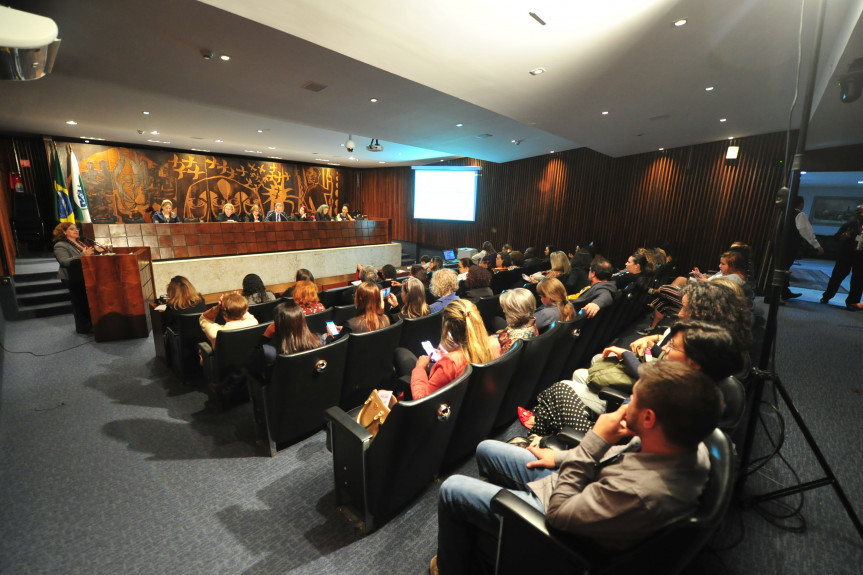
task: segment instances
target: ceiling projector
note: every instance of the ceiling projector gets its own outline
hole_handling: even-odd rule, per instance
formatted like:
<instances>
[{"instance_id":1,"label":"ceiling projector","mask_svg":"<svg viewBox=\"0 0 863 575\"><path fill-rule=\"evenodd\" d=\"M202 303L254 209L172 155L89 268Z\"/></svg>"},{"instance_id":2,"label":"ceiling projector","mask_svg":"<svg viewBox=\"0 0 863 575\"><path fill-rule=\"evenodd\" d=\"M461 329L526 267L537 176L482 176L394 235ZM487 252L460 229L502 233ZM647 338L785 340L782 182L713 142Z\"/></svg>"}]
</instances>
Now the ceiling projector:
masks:
<instances>
[{"instance_id":1,"label":"ceiling projector","mask_svg":"<svg viewBox=\"0 0 863 575\"><path fill-rule=\"evenodd\" d=\"M366 148L368 151L375 152L380 152L384 150L383 146L379 144L378 139L372 139L370 143Z\"/></svg>"}]
</instances>

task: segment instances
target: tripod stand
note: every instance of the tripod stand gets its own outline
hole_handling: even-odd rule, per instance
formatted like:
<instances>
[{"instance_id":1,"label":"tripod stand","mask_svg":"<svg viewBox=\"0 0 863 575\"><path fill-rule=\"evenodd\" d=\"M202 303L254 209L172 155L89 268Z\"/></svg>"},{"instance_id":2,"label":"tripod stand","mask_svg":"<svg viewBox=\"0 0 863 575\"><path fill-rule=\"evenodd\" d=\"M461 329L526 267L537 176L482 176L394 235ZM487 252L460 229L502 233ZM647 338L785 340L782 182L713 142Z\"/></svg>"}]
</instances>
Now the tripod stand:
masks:
<instances>
[{"instance_id":1,"label":"tripod stand","mask_svg":"<svg viewBox=\"0 0 863 575\"><path fill-rule=\"evenodd\" d=\"M750 410L741 458L741 472L736 485L736 494L742 495L747 476L745 472L751 462L753 441L765 384L769 381L785 403L826 477L752 497L746 501L753 504L774 499L828 485L832 486L859 535L863 540L863 527L843 489L778 375L768 369L773 363L774 344L776 337L778 309L781 293L786 284L789 272L779 268L781 263L786 261L787 250L794 249L789 240L790 232L797 233L792 213L798 194L813 94L817 64L819 56L825 8L825 0L820 0L812 61L805 97L799 138L792 168L790 189L783 188L777 200L777 205L783 205L783 212L776 230L773 257L775 268L767 293L770 305L758 369L752 378Z\"/></svg>"}]
</instances>

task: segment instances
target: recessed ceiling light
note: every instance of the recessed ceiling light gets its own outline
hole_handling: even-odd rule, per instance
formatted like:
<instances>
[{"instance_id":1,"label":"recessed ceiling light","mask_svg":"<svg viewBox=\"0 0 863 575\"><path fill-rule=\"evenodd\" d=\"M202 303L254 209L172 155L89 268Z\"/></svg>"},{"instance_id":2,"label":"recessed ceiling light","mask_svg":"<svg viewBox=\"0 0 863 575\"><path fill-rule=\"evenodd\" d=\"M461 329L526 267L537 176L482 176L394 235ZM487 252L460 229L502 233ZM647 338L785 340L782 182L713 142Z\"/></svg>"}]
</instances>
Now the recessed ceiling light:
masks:
<instances>
[{"instance_id":1,"label":"recessed ceiling light","mask_svg":"<svg viewBox=\"0 0 863 575\"><path fill-rule=\"evenodd\" d=\"M664 147L660 147L658 150L660 151L664 151Z\"/></svg>"},{"instance_id":2,"label":"recessed ceiling light","mask_svg":"<svg viewBox=\"0 0 863 575\"><path fill-rule=\"evenodd\" d=\"M142 111L142 114L145 115L150 115L150 112L148 111Z\"/></svg>"},{"instance_id":3,"label":"recessed ceiling light","mask_svg":"<svg viewBox=\"0 0 863 575\"><path fill-rule=\"evenodd\" d=\"M722 123L726 122L728 120L725 118L721 118L719 121Z\"/></svg>"},{"instance_id":4,"label":"recessed ceiling light","mask_svg":"<svg viewBox=\"0 0 863 575\"><path fill-rule=\"evenodd\" d=\"M216 138L215 143L221 143L224 141L221 139L217 139Z\"/></svg>"},{"instance_id":5,"label":"recessed ceiling light","mask_svg":"<svg viewBox=\"0 0 863 575\"><path fill-rule=\"evenodd\" d=\"M191 151L204 152L209 152L211 151L207 149L191 148Z\"/></svg>"},{"instance_id":6,"label":"recessed ceiling light","mask_svg":"<svg viewBox=\"0 0 863 575\"><path fill-rule=\"evenodd\" d=\"M73 120L70 120L66 122L66 124L71 125L77 125L77 122Z\"/></svg>"},{"instance_id":7,"label":"recessed ceiling light","mask_svg":"<svg viewBox=\"0 0 863 575\"><path fill-rule=\"evenodd\" d=\"M257 133L263 133L264 130L263 129L259 129L258 128Z\"/></svg>"},{"instance_id":8,"label":"recessed ceiling light","mask_svg":"<svg viewBox=\"0 0 863 575\"><path fill-rule=\"evenodd\" d=\"M464 124L462 123L458 123L457 122L456 127L460 127L459 128L464 126Z\"/></svg>"},{"instance_id":9,"label":"recessed ceiling light","mask_svg":"<svg viewBox=\"0 0 863 575\"><path fill-rule=\"evenodd\" d=\"M158 131L154 130L149 133L152 135L160 135L160 133Z\"/></svg>"},{"instance_id":10,"label":"recessed ceiling light","mask_svg":"<svg viewBox=\"0 0 863 575\"><path fill-rule=\"evenodd\" d=\"M382 164L386 164L386 162L384 161L380 161L377 163Z\"/></svg>"},{"instance_id":11,"label":"recessed ceiling light","mask_svg":"<svg viewBox=\"0 0 863 575\"><path fill-rule=\"evenodd\" d=\"M226 54L222 54L219 58L223 61L228 61L230 60L230 56Z\"/></svg>"},{"instance_id":12,"label":"recessed ceiling light","mask_svg":"<svg viewBox=\"0 0 863 575\"><path fill-rule=\"evenodd\" d=\"M735 138L733 137L728 137L728 140L732 140Z\"/></svg>"},{"instance_id":13,"label":"recessed ceiling light","mask_svg":"<svg viewBox=\"0 0 863 575\"><path fill-rule=\"evenodd\" d=\"M714 86L709 86L705 88L705 91L712 91L714 90Z\"/></svg>"},{"instance_id":14,"label":"recessed ceiling light","mask_svg":"<svg viewBox=\"0 0 863 575\"><path fill-rule=\"evenodd\" d=\"M550 153L553 153L551 154L555 153L555 150L551 150Z\"/></svg>"},{"instance_id":15,"label":"recessed ceiling light","mask_svg":"<svg viewBox=\"0 0 863 575\"><path fill-rule=\"evenodd\" d=\"M673 22L674 27L680 27L684 26L687 22L687 21L684 17Z\"/></svg>"},{"instance_id":16,"label":"recessed ceiling light","mask_svg":"<svg viewBox=\"0 0 863 575\"><path fill-rule=\"evenodd\" d=\"M602 111L601 114L603 115L607 115L610 113L607 111Z\"/></svg>"},{"instance_id":17,"label":"recessed ceiling light","mask_svg":"<svg viewBox=\"0 0 863 575\"><path fill-rule=\"evenodd\" d=\"M540 67L534 69L529 72L532 75L536 76L542 74L546 72L546 69Z\"/></svg>"},{"instance_id":18,"label":"recessed ceiling light","mask_svg":"<svg viewBox=\"0 0 863 575\"><path fill-rule=\"evenodd\" d=\"M378 99L376 98L371 98L370 101L372 103L377 103L378 101Z\"/></svg>"},{"instance_id":19,"label":"recessed ceiling light","mask_svg":"<svg viewBox=\"0 0 863 575\"><path fill-rule=\"evenodd\" d=\"M339 166L342 164L338 163L332 163L332 162L328 165L335 166Z\"/></svg>"},{"instance_id":20,"label":"recessed ceiling light","mask_svg":"<svg viewBox=\"0 0 863 575\"><path fill-rule=\"evenodd\" d=\"M88 141L89 143L89 140L104 141L105 141L105 138L83 136L82 136L80 138Z\"/></svg>"},{"instance_id":21,"label":"recessed ceiling light","mask_svg":"<svg viewBox=\"0 0 863 575\"><path fill-rule=\"evenodd\" d=\"M276 148L277 147L269 146L268 149L271 150L275 150Z\"/></svg>"},{"instance_id":22,"label":"recessed ceiling light","mask_svg":"<svg viewBox=\"0 0 863 575\"><path fill-rule=\"evenodd\" d=\"M321 158L315 158L316 161L324 161L324 162L328 161L327 159Z\"/></svg>"}]
</instances>

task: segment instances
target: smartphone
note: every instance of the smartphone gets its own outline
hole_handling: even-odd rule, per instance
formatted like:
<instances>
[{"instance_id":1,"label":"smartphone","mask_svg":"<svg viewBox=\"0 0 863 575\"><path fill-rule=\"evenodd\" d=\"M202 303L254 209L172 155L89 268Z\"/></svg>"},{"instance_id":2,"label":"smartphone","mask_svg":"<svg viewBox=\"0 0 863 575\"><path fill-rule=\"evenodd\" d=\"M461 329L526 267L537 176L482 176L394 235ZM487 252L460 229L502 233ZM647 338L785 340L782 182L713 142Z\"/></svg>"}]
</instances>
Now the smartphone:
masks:
<instances>
[{"instance_id":1,"label":"smartphone","mask_svg":"<svg viewBox=\"0 0 863 575\"><path fill-rule=\"evenodd\" d=\"M430 358L431 362L437 362L440 358L440 354L438 350L433 347L429 340L427 340L422 342L422 346L426 353Z\"/></svg>"},{"instance_id":2,"label":"smartphone","mask_svg":"<svg viewBox=\"0 0 863 575\"><path fill-rule=\"evenodd\" d=\"M327 322L326 323L326 329L329 335L330 335L334 337L338 335L339 333L338 327L335 325L333 321L329 321Z\"/></svg>"},{"instance_id":3,"label":"smartphone","mask_svg":"<svg viewBox=\"0 0 863 575\"><path fill-rule=\"evenodd\" d=\"M391 291L391 288L389 287L382 289L382 296L385 300L388 297Z\"/></svg>"}]
</instances>

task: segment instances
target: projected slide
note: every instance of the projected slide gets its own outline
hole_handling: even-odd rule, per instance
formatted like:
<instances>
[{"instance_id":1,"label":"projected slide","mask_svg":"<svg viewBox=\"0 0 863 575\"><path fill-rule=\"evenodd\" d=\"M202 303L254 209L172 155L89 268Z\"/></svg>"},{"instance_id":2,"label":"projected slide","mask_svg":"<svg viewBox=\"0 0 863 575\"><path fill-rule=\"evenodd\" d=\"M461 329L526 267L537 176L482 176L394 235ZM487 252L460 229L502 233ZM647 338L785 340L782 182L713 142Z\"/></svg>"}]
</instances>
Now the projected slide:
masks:
<instances>
[{"instance_id":1,"label":"projected slide","mask_svg":"<svg viewBox=\"0 0 863 575\"><path fill-rule=\"evenodd\" d=\"M444 168L429 169L414 168L415 181L414 194L414 218L457 221L475 221L476 205L477 169L472 167Z\"/></svg>"}]
</instances>

